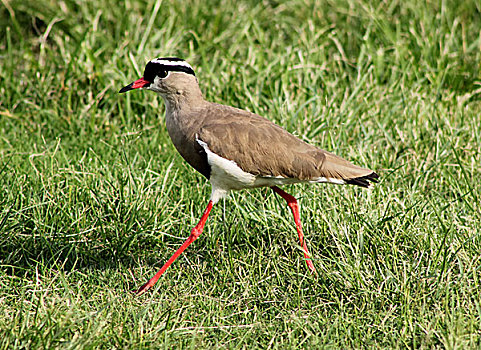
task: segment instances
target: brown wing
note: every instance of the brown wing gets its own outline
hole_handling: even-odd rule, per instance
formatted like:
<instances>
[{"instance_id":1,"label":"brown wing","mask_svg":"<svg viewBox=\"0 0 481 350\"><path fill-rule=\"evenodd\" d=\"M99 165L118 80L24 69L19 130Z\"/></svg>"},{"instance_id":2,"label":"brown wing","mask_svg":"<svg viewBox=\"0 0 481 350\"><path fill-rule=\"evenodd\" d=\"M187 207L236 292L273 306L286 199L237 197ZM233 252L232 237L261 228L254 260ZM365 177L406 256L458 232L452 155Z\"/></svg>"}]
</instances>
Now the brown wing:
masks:
<instances>
[{"instance_id":1,"label":"brown wing","mask_svg":"<svg viewBox=\"0 0 481 350\"><path fill-rule=\"evenodd\" d=\"M205 118L199 132L198 137L207 144L210 150L222 157L234 161L243 170L252 174L260 176L279 176L303 180L314 180L320 177L339 179L356 185L368 186L367 180L374 180L378 177L372 170L361 168L333 154L306 143L270 121L255 114L227 106L213 104L210 108L215 109L215 118Z\"/></svg>"}]
</instances>

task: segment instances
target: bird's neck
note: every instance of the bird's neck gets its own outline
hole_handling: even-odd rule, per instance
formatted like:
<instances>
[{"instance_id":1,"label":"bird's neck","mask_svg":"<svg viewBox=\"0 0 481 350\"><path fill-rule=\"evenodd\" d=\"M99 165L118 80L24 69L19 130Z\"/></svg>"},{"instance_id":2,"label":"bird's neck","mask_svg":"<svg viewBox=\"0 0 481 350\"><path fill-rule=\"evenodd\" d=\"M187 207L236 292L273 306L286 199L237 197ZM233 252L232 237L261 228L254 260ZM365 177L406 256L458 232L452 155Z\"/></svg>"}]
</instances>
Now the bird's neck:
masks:
<instances>
[{"instance_id":1,"label":"bird's neck","mask_svg":"<svg viewBox=\"0 0 481 350\"><path fill-rule=\"evenodd\" d=\"M167 95L162 95L166 105L166 110L168 114L175 113L182 111L186 112L194 108L196 108L206 103L198 86L184 90L180 89L174 92Z\"/></svg>"}]
</instances>

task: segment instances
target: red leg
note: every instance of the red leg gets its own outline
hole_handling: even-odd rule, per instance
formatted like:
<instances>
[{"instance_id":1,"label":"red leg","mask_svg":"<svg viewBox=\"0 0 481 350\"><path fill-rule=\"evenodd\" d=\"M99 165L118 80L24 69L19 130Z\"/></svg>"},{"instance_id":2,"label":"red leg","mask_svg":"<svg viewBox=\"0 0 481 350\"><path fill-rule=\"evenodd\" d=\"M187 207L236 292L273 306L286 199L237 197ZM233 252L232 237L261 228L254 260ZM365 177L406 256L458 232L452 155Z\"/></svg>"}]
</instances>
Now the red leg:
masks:
<instances>
[{"instance_id":1,"label":"red leg","mask_svg":"<svg viewBox=\"0 0 481 350\"><path fill-rule=\"evenodd\" d=\"M191 234L183 244L172 256L156 274L145 284L136 291L136 295L141 295L153 286L167 269L186 248L199 237L202 232L210 212L213 206L213 202L209 201L208 205L200 220L196 226L192 229Z\"/></svg>"},{"instance_id":2,"label":"red leg","mask_svg":"<svg viewBox=\"0 0 481 350\"><path fill-rule=\"evenodd\" d=\"M294 219L300 242L300 244L303 248L306 262L311 273L315 273L315 268L311 260L310 255L308 251L307 246L304 240L304 236L302 230L299 211L299 206L296 198L282 190L276 186L272 186L272 190L286 200L288 205L293 213Z\"/></svg>"}]
</instances>

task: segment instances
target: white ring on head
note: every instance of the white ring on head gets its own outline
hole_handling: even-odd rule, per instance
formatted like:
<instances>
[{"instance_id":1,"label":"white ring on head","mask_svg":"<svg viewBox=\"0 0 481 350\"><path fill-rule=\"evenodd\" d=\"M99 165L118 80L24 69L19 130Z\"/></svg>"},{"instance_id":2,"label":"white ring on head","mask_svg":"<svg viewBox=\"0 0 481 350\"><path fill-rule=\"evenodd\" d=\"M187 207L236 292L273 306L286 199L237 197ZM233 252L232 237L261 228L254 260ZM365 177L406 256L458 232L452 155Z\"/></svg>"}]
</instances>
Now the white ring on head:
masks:
<instances>
[{"instance_id":1,"label":"white ring on head","mask_svg":"<svg viewBox=\"0 0 481 350\"><path fill-rule=\"evenodd\" d=\"M189 64L185 61L174 61L163 59L157 59L159 58L151 60L152 63L155 63L170 66L180 66L187 67L193 70L190 64Z\"/></svg>"}]
</instances>

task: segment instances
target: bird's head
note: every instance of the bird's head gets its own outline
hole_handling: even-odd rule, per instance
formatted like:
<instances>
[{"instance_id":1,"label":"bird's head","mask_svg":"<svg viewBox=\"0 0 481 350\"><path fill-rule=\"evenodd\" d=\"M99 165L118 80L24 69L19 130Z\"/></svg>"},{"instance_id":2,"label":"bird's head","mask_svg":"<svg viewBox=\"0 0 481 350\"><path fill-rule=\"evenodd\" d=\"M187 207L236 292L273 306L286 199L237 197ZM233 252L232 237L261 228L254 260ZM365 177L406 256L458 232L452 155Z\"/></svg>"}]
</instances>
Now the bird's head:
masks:
<instances>
[{"instance_id":1,"label":"bird's head","mask_svg":"<svg viewBox=\"0 0 481 350\"><path fill-rule=\"evenodd\" d=\"M121 93L140 88L155 91L167 100L170 96L181 95L187 93L191 90L198 90L198 83L193 69L185 60L173 57L157 58L148 62L144 71L143 77L122 88L119 92Z\"/></svg>"}]
</instances>

